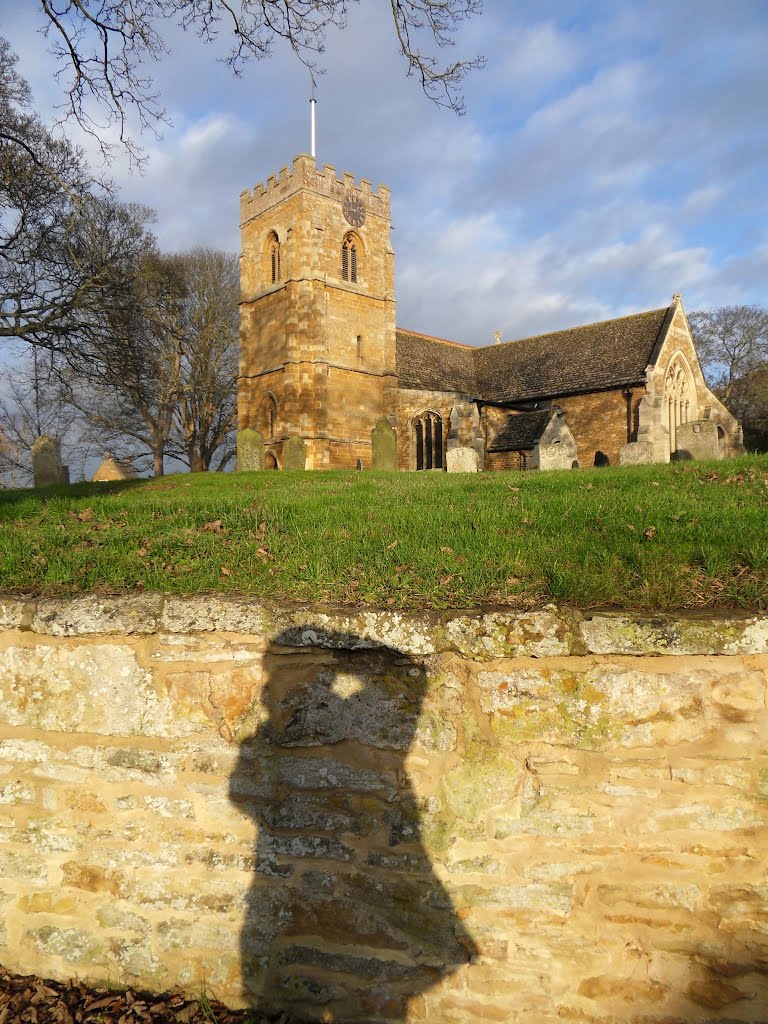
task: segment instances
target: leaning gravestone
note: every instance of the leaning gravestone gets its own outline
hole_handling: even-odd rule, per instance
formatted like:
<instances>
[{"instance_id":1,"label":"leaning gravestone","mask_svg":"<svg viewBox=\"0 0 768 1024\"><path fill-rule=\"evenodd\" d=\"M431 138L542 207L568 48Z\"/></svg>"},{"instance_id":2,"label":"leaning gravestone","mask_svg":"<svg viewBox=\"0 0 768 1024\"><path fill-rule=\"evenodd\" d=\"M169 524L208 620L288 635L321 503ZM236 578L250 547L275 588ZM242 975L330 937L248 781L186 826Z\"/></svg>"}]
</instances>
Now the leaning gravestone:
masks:
<instances>
[{"instance_id":1,"label":"leaning gravestone","mask_svg":"<svg viewBox=\"0 0 768 1024\"><path fill-rule=\"evenodd\" d=\"M653 446L651 442L647 441L636 441L624 445L620 450L620 465L644 465L653 463Z\"/></svg>"},{"instance_id":2,"label":"leaning gravestone","mask_svg":"<svg viewBox=\"0 0 768 1024\"><path fill-rule=\"evenodd\" d=\"M43 487L57 484L68 483L68 473L61 464L60 447L59 442L47 435L42 435L32 444L31 449L34 483L35 487Z\"/></svg>"},{"instance_id":3,"label":"leaning gravestone","mask_svg":"<svg viewBox=\"0 0 768 1024\"><path fill-rule=\"evenodd\" d=\"M301 437L297 435L292 435L285 443L283 447L283 470L304 470L306 461L306 446Z\"/></svg>"},{"instance_id":4,"label":"leaning gravestone","mask_svg":"<svg viewBox=\"0 0 768 1024\"><path fill-rule=\"evenodd\" d=\"M372 431L372 469L395 470L397 466L396 438L395 433L387 418L381 418Z\"/></svg>"},{"instance_id":5,"label":"leaning gravestone","mask_svg":"<svg viewBox=\"0 0 768 1024\"><path fill-rule=\"evenodd\" d=\"M264 437L261 432L252 428L246 428L239 431L237 435L237 471L264 470Z\"/></svg>"},{"instance_id":6,"label":"leaning gravestone","mask_svg":"<svg viewBox=\"0 0 768 1024\"><path fill-rule=\"evenodd\" d=\"M447 450L446 455L446 469L448 473L465 472L469 472L474 473L478 472L478 457L475 449L467 447L456 447Z\"/></svg>"}]
</instances>

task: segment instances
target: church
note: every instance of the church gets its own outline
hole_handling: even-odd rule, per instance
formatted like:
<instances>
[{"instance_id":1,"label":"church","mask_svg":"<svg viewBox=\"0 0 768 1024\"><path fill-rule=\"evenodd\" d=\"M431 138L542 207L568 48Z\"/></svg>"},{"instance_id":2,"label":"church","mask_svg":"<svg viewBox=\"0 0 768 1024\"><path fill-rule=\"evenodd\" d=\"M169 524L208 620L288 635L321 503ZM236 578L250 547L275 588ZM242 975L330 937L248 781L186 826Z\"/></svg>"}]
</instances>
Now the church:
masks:
<instances>
[{"instance_id":1,"label":"church","mask_svg":"<svg viewBox=\"0 0 768 1024\"><path fill-rule=\"evenodd\" d=\"M705 384L679 294L664 308L542 335L476 347L397 328L390 190L326 166L318 168L313 157L303 154L265 182L241 194L241 325L238 403L238 469L334 469L375 468L460 471L544 469L664 462L688 458L728 458L743 451L740 425Z\"/></svg>"}]
</instances>

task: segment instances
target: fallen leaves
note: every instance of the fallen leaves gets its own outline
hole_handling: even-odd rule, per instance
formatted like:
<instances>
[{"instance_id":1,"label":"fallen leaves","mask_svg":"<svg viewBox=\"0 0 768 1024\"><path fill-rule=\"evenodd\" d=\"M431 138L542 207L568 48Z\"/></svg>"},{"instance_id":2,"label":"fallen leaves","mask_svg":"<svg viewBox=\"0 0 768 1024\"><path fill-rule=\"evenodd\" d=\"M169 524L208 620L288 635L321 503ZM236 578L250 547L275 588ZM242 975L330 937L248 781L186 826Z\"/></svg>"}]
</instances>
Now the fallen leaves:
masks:
<instances>
[{"instance_id":1,"label":"fallen leaves","mask_svg":"<svg viewBox=\"0 0 768 1024\"><path fill-rule=\"evenodd\" d=\"M213 998L188 999L183 993L176 991L155 995L130 989L106 993L97 991L75 981L65 983L28 976L15 975L0 969L0 1022L27 1022L35 1024L150 1024L209 1024L213 1019L219 1024L301 1024L300 1020L282 1013L267 1016L251 1010L231 1010Z\"/></svg>"}]
</instances>

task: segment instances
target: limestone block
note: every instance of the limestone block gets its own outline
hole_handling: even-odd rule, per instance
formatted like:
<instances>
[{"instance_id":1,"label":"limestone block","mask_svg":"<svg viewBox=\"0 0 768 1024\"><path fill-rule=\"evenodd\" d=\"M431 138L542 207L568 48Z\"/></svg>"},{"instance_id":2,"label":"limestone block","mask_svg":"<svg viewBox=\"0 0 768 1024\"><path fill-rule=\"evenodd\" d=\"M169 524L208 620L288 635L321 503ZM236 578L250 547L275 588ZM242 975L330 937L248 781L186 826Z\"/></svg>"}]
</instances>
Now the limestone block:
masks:
<instances>
[{"instance_id":1,"label":"limestone block","mask_svg":"<svg viewBox=\"0 0 768 1024\"><path fill-rule=\"evenodd\" d=\"M567 622L561 618L554 607L548 607L539 611L527 612L494 612L479 616L463 616L452 619L445 623L444 632L448 642L445 646L477 660L519 656L548 657L570 654L571 642L571 633Z\"/></svg>"},{"instance_id":2,"label":"limestone block","mask_svg":"<svg viewBox=\"0 0 768 1024\"><path fill-rule=\"evenodd\" d=\"M237 432L237 471L243 471L264 470L264 435L258 430L251 428L245 428Z\"/></svg>"},{"instance_id":3,"label":"limestone block","mask_svg":"<svg viewBox=\"0 0 768 1024\"><path fill-rule=\"evenodd\" d=\"M47 435L40 435L31 447L34 481L35 487L44 487L68 482L68 473L65 475L61 462L60 445L57 440Z\"/></svg>"},{"instance_id":4,"label":"limestone block","mask_svg":"<svg viewBox=\"0 0 768 1024\"><path fill-rule=\"evenodd\" d=\"M104 735L167 735L171 724L171 708L168 699L155 691L150 675L138 665L134 652L128 646L116 644L93 644L87 647L68 648L39 645L31 648L9 647L0 654L0 718L10 725L47 729L56 732L91 732Z\"/></svg>"},{"instance_id":5,"label":"limestone block","mask_svg":"<svg viewBox=\"0 0 768 1024\"><path fill-rule=\"evenodd\" d=\"M397 470L397 451L395 431L387 418L381 418L372 431L372 469Z\"/></svg>"},{"instance_id":6,"label":"limestone block","mask_svg":"<svg viewBox=\"0 0 768 1024\"><path fill-rule=\"evenodd\" d=\"M57 636L77 636L107 634L129 635L136 633L153 633L157 627L163 600L160 594L115 597L88 595L66 599L39 599L31 627L35 632Z\"/></svg>"},{"instance_id":7,"label":"limestone block","mask_svg":"<svg viewBox=\"0 0 768 1024\"><path fill-rule=\"evenodd\" d=\"M474 473L479 471L477 452L473 448L463 447L457 447L455 448L449 448L446 453L446 468L449 473L467 472Z\"/></svg>"},{"instance_id":8,"label":"limestone block","mask_svg":"<svg viewBox=\"0 0 768 1024\"><path fill-rule=\"evenodd\" d=\"M679 616L659 614L652 616L637 614L631 616L621 613L596 613L580 622L579 631L588 652L601 655L624 654L638 655L649 654L701 655L714 654L763 654L768 652L768 616L751 616L732 613L726 616Z\"/></svg>"},{"instance_id":9,"label":"limestone block","mask_svg":"<svg viewBox=\"0 0 768 1024\"><path fill-rule=\"evenodd\" d=\"M678 425L676 429L676 438L677 448L673 457L677 459L708 460L721 458L718 436L718 424L712 420L703 420Z\"/></svg>"},{"instance_id":10,"label":"limestone block","mask_svg":"<svg viewBox=\"0 0 768 1024\"><path fill-rule=\"evenodd\" d=\"M643 465L653 463L654 447L649 441L634 441L623 446L620 450L620 465Z\"/></svg>"},{"instance_id":11,"label":"limestone block","mask_svg":"<svg viewBox=\"0 0 768 1024\"><path fill-rule=\"evenodd\" d=\"M306 460L307 448L302 438L297 435L293 435L283 444L283 469L288 470L304 470L306 466Z\"/></svg>"},{"instance_id":12,"label":"limestone block","mask_svg":"<svg viewBox=\"0 0 768 1024\"><path fill-rule=\"evenodd\" d=\"M26 618L31 617L31 612L34 606L20 599L9 597L0 597L0 630L21 628Z\"/></svg>"},{"instance_id":13,"label":"limestone block","mask_svg":"<svg viewBox=\"0 0 768 1024\"><path fill-rule=\"evenodd\" d=\"M219 630L249 634L262 635L266 627L266 618L264 608L253 600L233 598L225 596L208 595L201 597L191 596L165 597L161 620L161 628L171 633L182 633Z\"/></svg>"}]
</instances>

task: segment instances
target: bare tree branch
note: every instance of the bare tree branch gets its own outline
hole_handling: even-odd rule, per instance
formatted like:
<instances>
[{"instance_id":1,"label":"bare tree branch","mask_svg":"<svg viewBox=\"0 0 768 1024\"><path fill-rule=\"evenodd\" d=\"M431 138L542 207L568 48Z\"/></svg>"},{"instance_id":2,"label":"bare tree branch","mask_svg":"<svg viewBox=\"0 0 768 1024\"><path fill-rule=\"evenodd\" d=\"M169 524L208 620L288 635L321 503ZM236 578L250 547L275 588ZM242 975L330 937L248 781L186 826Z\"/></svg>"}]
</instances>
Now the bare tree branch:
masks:
<instances>
[{"instance_id":1,"label":"bare tree branch","mask_svg":"<svg viewBox=\"0 0 768 1024\"><path fill-rule=\"evenodd\" d=\"M250 61L268 58L276 41L286 42L300 61L314 73L321 71L320 61L328 28L345 29L349 6L359 0L39 0L44 20L44 30L59 64L57 76L65 85L64 118L72 118L97 141L106 159L113 151L104 130L113 128L134 162L141 162L141 153L130 137L128 123L131 113L137 117L140 130L156 130L168 119L146 67L163 59L168 53L163 32L168 21L197 34L207 44L222 36L231 42L224 61L237 76ZM462 22L482 12L482 0L389 0L397 39L408 66L408 75L415 74L428 98L461 114L465 108L460 86L468 71L484 66L483 57L441 63L428 49L450 47Z\"/></svg>"}]
</instances>

